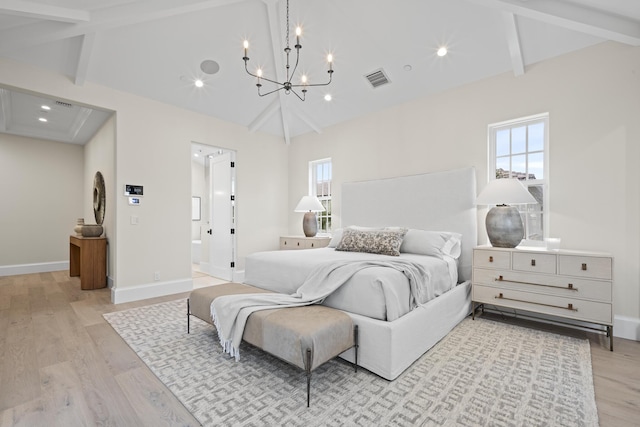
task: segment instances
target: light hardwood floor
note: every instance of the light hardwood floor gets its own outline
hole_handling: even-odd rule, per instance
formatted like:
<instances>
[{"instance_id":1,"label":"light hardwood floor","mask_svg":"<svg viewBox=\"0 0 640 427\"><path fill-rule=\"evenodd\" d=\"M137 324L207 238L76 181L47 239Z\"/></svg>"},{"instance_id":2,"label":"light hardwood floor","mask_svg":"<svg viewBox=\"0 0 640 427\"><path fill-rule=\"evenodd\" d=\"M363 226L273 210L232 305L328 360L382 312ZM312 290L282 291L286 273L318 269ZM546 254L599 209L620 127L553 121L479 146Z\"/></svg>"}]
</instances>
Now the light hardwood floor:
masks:
<instances>
[{"instance_id":1,"label":"light hardwood floor","mask_svg":"<svg viewBox=\"0 0 640 427\"><path fill-rule=\"evenodd\" d=\"M182 294L131 303L115 305L110 303L109 289L81 291L78 278L70 278L66 272L0 277L0 426L74 426L78 425L153 426L169 425L194 426L200 425L172 394L149 370L103 319L101 314L186 297ZM589 337L591 344L595 391L601 426L637 426L640 418L640 342L614 339L614 352L608 351L606 338L596 334L559 330L559 332ZM200 286L213 282L205 276L195 274L193 282Z\"/></svg>"}]
</instances>

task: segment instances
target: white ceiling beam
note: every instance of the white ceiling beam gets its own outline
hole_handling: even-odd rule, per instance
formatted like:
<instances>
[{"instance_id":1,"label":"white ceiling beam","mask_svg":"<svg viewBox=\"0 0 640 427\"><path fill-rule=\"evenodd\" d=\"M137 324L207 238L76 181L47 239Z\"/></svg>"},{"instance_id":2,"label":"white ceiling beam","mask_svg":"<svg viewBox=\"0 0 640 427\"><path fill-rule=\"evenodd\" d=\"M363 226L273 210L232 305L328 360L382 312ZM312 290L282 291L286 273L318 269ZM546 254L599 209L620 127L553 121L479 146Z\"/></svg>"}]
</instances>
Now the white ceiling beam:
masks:
<instances>
[{"instance_id":1,"label":"white ceiling beam","mask_svg":"<svg viewBox=\"0 0 640 427\"><path fill-rule=\"evenodd\" d=\"M281 106L278 97L274 97L272 102L249 124L248 128L251 133L255 132L260 128L276 113L280 110Z\"/></svg>"},{"instance_id":2,"label":"white ceiling beam","mask_svg":"<svg viewBox=\"0 0 640 427\"><path fill-rule=\"evenodd\" d=\"M511 59L513 71L515 76L523 75L525 72L523 56L520 43L520 39L517 25L516 16L512 13L506 12L502 12L503 20L504 21L508 47Z\"/></svg>"},{"instance_id":3,"label":"white ceiling beam","mask_svg":"<svg viewBox=\"0 0 640 427\"><path fill-rule=\"evenodd\" d=\"M310 118L300 110L296 110L291 112L299 119L302 121L309 127L317 133L320 134L322 133L322 129Z\"/></svg>"},{"instance_id":4,"label":"white ceiling beam","mask_svg":"<svg viewBox=\"0 0 640 427\"><path fill-rule=\"evenodd\" d=\"M640 46L640 23L620 16L613 15L597 10L558 0L539 0L533 1L511 0L467 0L477 4L512 13L521 16L555 25L564 28L584 33L601 38L635 46Z\"/></svg>"},{"instance_id":5,"label":"white ceiling beam","mask_svg":"<svg viewBox=\"0 0 640 427\"><path fill-rule=\"evenodd\" d=\"M284 46L282 46L281 37L284 33L278 19L279 13L277 5L278 0L263 0L267 6L267 13L273 58L273 62L275 66L276 80L282 82L286 81L285 67L286 63L284 59ZM279 90L277 94L280 104L280 113L285 143L290 144L289 116L287 113L288 103L286 99L286 95L283 90Z\"/></svg>"},{"instance_id":6,"label":"white ceiling beam","mask_svg":"<svg viewBox=\"0 0 640 427\"><path fill-rule=\"evenodd\" d=\"M78 62L76 67L75 80L75 85L83 86L86 79L87 74L90 61L90 57L92 52L96 34L94 33L90 33L82 36L82 41L78 58Z\"/></svg>"},{"instance_id":7,"label":"white ceiling beam","mask_svg":"<svg viewBox=\"0 0 640 427\"><path fill-rule=\"evenodd\" d=\"M97 10L92 13L90 22L81 22L74 25L62 25L58 22L47 21L11 28L0 32L0 53L22 49L32 46L97 32L119 27L137 24L199 11L240 2L246 0L146 0Z\"/></svg>"},{"instance_id":8,"label":"white ceiling beam","mask_svg":"<svg viewBox=\"0 0 640 427\"><path fill-rule=\"evenodd\" d=\"M2 0L0 3L0 13L9 15L26 17L30 18L53 21L72 23L85 22L90 21L90 12L85 10L67 8L47 5L30 1L18 0Z\"/></svg>"}]
</instances>

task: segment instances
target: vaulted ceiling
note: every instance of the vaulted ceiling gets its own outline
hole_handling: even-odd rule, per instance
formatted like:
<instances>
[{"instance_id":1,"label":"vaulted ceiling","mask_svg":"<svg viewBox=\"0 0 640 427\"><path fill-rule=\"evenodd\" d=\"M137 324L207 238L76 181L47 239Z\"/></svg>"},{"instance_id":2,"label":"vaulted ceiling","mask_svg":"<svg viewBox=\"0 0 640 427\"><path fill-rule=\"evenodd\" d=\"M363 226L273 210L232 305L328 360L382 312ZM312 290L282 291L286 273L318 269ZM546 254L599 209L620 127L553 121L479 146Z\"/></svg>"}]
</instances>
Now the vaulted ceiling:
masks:
<instances>
[{"instance_id":1,"label":"vaulted ceiling","mask_svg":"<svg viewBox=\"0 0 640 427\"><path fill-rule=\"evenodd\" d=\"M62 73L79 87L90 82L164 102L245 126L249 132L259 131L281 136L287 144L297 135L319 131L346 120L501 73L526 74L529 65L610 39L631 46L640 46L640 0L290 0L290 26L302 25L300 70L309 75L310 84L327 80L326 53L334 54L332 85L309 88L305 102L283 91L259 98L255 79L244 72L242 40L249 39L249 69L263 68L265 76L281 81L285 79L286 0L4 0L0 2L0 56ZM31 107L18 91L0 90L0 132L27 134L31 123L33 136L43 134L31 109L40 109L41 100L35 99ZM82 119L89 124L103 112L84 111L79 105L73 120L65 119L69 128L57 131L58 140L75 133L74 142L83 143L76 128ZM375 89L364 76L381 69L390 82ZM220 69L210 69L202 61L215 61ZM441 58L435 52L444 45L449 52ZM205 86L196 89L194 81L201 78ZM265 81L262 92L273 89ZM324 100L325 93L333 96L330 102Z\"/></svg>"}]
</instances>

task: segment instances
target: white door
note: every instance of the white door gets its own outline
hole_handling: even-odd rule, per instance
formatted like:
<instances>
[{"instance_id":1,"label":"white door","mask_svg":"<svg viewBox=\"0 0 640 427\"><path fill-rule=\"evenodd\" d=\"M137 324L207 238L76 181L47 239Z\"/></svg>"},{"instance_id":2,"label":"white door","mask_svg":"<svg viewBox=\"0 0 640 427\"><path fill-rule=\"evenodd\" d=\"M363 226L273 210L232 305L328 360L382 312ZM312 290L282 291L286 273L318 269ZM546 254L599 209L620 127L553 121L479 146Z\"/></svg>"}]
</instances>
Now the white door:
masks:
<instances>
[{"instance_id":1,"label":"white door","mask_svg":"<svg viewBox=\"0 0 640 427\"><path fill-rule=\"evenodd\" d=\"M228 152L209 159L209 203L210 209L209 226L209 257L210 275L222 279L231 281L233 274L234 250L234 222L233 215L234 204L232 199L233 191L233 169L231 165L232 159L232 154Z\"/></svg>"}]
</instances>

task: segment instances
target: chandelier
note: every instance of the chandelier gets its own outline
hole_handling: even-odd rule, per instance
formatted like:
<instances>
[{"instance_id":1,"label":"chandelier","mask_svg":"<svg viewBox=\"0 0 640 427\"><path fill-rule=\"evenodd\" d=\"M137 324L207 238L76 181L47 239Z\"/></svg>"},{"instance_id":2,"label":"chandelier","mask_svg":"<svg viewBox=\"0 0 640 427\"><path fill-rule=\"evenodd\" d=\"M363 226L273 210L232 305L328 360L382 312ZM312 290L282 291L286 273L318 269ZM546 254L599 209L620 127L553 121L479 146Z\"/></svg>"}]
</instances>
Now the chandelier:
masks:
<instances>
[{"instance_id":1,"label":"chandelier","mask_svg":"<svg viewBox=\"0 0 640 427\"><path fill-rule=\"evenodd\" d=\"M264 77L262 69L258 68L255 74L250 72L248 68L249 57L247 56L249 45L248 39L244 41L244 57L245 71L251 76L257 78L257 87L259 96L265 96L283 90L287 95L291 93L295 94L300 100L305 101L307 88L318 86L326 86L330 84L332 80L333 69L332 66L333 58L331 54L327 54L329 80L325 83L310 84L307 77L304 73L300 77L300 83L296 84L292 83L292 80L295 75L299 62L301 46L300 41L300 37L302 33L301 27L296 27L296 43L294 47L296 50L295 64L291 71L290 58L291 49L289 45L289 0L286 1L286 47L284 51L286 55L286 81L280 82ZM276 88L266 93L261 93L262 81L268 82L276 86ZM301 88L302 97L296 90L296 89Z\"/></svg>"}]
</instances>

